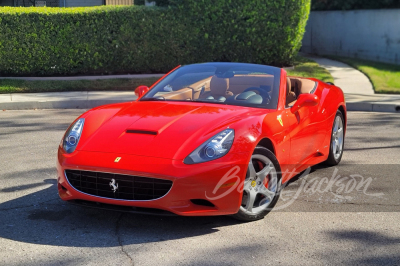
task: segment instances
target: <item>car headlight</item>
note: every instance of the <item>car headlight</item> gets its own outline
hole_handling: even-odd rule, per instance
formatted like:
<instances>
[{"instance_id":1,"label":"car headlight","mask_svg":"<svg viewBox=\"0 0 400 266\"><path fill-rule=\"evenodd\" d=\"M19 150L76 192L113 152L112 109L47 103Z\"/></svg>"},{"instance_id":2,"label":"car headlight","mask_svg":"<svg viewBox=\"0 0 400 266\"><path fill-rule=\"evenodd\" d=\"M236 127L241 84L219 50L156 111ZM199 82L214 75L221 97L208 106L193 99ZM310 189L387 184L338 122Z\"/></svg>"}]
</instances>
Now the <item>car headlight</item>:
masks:
<instances>
[{"instance_id":1,"label":"car headlight","mask_svg":"<svg viewBox=\"0 0 400 266\"><path fill-rule=\"evenodd\" d=\"M69 129L66 133L64 138L63 141L63 148L66 153L70 153L74 152L77 146L83 129L84 123L84 118L81 118L76 121Z\"/></svg>"},{"instance_id":2,"label":"car headlight","mask_svg":"<svg viewBox=\"0 0 400 266\"><path fill-rule=\"evenodd\" d=\"M213 137L201 145L195 150L187 157L185 158L184 163L187 164L193 164L205 162L220 158L221 157L228 153L233 143L234 137L234 129L226 129Z\"/></svg>"}]
</instances>

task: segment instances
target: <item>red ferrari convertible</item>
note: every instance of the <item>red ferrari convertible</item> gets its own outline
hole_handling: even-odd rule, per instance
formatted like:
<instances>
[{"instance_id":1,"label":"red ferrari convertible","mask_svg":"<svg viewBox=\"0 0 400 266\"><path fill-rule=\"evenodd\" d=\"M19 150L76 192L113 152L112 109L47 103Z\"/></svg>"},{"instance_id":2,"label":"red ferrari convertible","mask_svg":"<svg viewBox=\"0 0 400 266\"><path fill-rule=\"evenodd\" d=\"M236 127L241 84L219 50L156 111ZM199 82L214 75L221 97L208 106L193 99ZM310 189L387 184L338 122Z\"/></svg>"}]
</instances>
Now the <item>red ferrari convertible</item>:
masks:
<instances>
[{"instance_id":1,"label":"red ferrari convertible","mask_svg":"<svg viewBox=\"0 0 400 266\"><path fill-rule=\"evenodd\" d=\"M262 65L238 63L203 63L178 67L163 77L150 88L141 85L135 91L139 98L134 102L106 105L89 110L74 121L65 134L59 146L57 163L59 195L63 200L83 205L134 212L184 215L189 216L212 215L232 215L238 219L250 221L263 218L277 203L281 189L290 179L310 166L324 162L329 165L337 165L342 157L346 124L346 107L343 92L336 86L311 78L289 77L284 69Z\"/></svg>"}]
</instances>

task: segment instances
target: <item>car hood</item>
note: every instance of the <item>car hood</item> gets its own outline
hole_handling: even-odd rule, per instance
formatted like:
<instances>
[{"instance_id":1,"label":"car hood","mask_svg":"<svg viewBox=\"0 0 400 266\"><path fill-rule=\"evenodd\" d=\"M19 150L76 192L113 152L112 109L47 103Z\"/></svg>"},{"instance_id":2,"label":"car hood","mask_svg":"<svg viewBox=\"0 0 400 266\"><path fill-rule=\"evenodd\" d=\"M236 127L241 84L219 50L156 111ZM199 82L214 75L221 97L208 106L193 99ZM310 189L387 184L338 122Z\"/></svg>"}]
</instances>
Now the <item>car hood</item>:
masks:
<instances>
[{"instance_id":1,"label":"car hood","mask_svg":"<svg viewBox=\"0 0 400 266\"><path fill-rule=\"evenodd\" d=\"M215 104L175 102L139 102L124 105L121 109L99 109L90 112L86 118L84 130L77 150L122 154L126 154L173 159L182 159L209 138L223 130L236 121L240 120L249 113L250 108ZM113 110L113 114L106 118L105 113L109 114Z\"/></svg>"}]
</instances>

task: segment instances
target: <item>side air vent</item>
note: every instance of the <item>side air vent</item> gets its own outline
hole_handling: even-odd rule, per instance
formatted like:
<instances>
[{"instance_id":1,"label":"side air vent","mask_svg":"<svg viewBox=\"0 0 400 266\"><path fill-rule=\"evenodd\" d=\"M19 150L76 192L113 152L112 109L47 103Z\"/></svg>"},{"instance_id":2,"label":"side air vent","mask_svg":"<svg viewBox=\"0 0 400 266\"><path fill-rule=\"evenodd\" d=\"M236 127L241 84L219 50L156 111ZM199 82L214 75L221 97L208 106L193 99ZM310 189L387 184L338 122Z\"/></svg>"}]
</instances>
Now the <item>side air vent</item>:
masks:
<instances>
[{"instance_id":1,"label":"side air vent","mask_svg":"<svg viewBox=\"0 0 400 266\"><path fill-rule=\"evenodd\" d=\"M157 135L158 133L157 131L153 131L139 130L128 129L127 131L126 129L126 133L135 134L144 134L153 135Z\"/></svg>"}]
</instances>

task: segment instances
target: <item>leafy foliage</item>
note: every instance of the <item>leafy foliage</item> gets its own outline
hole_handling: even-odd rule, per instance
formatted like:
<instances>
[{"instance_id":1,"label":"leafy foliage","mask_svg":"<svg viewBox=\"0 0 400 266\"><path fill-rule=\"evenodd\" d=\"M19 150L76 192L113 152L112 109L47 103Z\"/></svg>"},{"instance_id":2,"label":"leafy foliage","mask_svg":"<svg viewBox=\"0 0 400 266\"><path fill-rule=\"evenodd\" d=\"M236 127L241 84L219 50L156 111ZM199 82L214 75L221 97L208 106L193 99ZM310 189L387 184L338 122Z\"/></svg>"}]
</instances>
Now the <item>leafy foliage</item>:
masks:
<instances>
[{"instance_id":1,"label":"leafy foliage","mask_svg":"<svg viewBox=\"0 0 400 266\"><path fill-rule=\"evenodd\" d=\"M165 72L179 64L212 61L235 61L279 65L286 65L291 63L300 46L309 12L310 0L260 0L256 1L242 0L205 0L201 1L171 0L173 7L155 7L133 6L129 7L113 6L106 6L86 8L24 8L0 7L0 72L4 75L67 75L83 73L156 73Z\"/></svg>"},{"instance_id":2,"label":"leafy foliage","mask_svg":"<svg viewBox=\"0 0 400 266\"><path fill-rule=\"evenodd\" d=\"M254 1L244 0L204 0L200 1L184 0L169 0L181 14L187 14L181 18L184 24L188 25L192 32L187 37L185 42L189 45L197 48L194 50L187 50L187 52L195 52L191 56L192 60L203 61L231 61L270 64L280 66L290 64L300 48L302 39L310 8L310 0L268 0ZM202 58L196 58L199 54Z\"/></svg>"},{"instance_id":3,"label":"leafy foliage","mask_svg":"<svg viewBox=\"0 0 400 266\"><path fill-rule=\"evenodd\" d=\"M292 69L288 69L287 72L290 76L302 77L311 78L309 77L315 78L321 80L325 82L330 82L334 83L334 80L331 74L324 68L320 66L319 65L319 64L312 60L304 57L298 56L296 56L294 62L294 68Z\"/></svg>"},{"instance_id":4,"label":"leafy foliage","mask_svg":"<svg viewBox=\"0 0 400 266\"><path fill-rule=\"evenodd\" d=\"M378 0L380 1L374 0L312 0L312 10L343 10L366 9L372 9L393 8L400 8L400 0Z\"/></svg>"}]
</instances>

